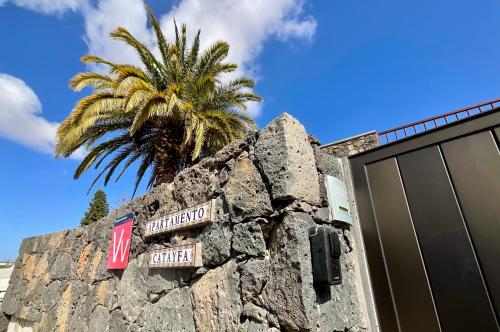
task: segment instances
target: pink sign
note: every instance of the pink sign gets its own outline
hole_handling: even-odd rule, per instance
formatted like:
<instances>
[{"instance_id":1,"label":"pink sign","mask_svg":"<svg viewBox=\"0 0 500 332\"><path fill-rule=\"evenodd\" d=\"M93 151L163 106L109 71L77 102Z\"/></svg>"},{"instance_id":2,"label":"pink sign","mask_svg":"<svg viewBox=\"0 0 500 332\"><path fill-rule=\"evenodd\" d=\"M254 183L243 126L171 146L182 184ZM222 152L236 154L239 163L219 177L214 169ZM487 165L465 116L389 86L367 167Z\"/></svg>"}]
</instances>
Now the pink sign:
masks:
<instances>
[{"instance_id":1,"label":"pink sign","mask_svg":"<svg viewBox=\"0 0 500 332\"><path fill-rule=\"evenodd\" d=\"M114 224L110 246L108 259L107 266L108 269L125 269L127 265L130 248L131 240L132 227L134 218L132 213L131 213L116 220Z\"/></svg>"}]
</instances>

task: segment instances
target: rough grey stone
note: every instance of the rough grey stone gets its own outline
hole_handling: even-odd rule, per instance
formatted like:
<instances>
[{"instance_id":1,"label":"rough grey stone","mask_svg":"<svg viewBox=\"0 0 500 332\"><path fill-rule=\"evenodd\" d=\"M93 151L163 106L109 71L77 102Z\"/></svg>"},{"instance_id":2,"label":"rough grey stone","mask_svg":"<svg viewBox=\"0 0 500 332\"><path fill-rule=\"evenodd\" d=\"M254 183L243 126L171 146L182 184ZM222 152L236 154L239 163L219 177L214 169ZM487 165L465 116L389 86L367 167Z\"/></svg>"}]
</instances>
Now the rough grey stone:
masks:
<instances>
[{"instance_id":1,"label":"rough grey stone","mask_svg":"<svg viewBox=\"0 0 500 332\"><path fill-rule=\"evenodd\" d=\"M74 282L69 285L71 285L71 291L70 296L72 299L72 306L70 302L67 308L74 307L71 316L75 317L79 317L79 319L68 319L69 321L64 325L69 326L68 331L75 331L90 332L89 327L92 313L97 304L94 297L89 296L89 292L93 291L95 287L92 287L86 283L80 282ZM61 302L59 302L57 311L55 311L57 319L59 316L59 310L62 309ZM61 331L65 329L60 326Z\"/></svg>"},{"instance_id":2,"label":"rough grey stone","mask_svg":"<svg viewBox=\"0 0 500 332\"><path fill-rule=\"evenodd\" d=\"M34 304L35 303L32 304L27 301L26 301L25 305L21 308L16 311L14 315L15 316L27 321L31 322L35 322L39 321L41 317L41 313L39 309L39 305L38 303Z\"/></svg>"},{"instance_id":3,"label":"rough grey stone","mask_svg":"<svg viewBox=\"0 0 500 332\"><path fill-rule=\"evenodd\" d=\"M115 278L111 278L103 281L98 282L95 286L93 292L90 292L91 296L96 298L98 303L110 309L114 309L113 308L117 302L117 288L119 280Z\"/></svg>"},{"instance_id":4,"label":"rough grey stone","mask_svg":"<svg viewBox=\"0 0 500 332\"><path fill-rule=\"evenodd\" d=\"M236 262L232 260L223 265L210 271L194 282L191 287L193 295L193 301L194 315L197 329L201 331L234 331L238 329L242 307L241 298L239 292L239 275Z\"/></svg>"},{"instance_id":5,"label":"rough grey stone","mask_svg":"<svg viewBox=\"0 0 500 332\"><path fill-rule=\"evenodd\" d=\"M48 311L50 312L44 312L41 319L38 323L34 325L33 331L35 332L50 331L56 331L56 320L55 313ZM85 331L81 329L77 331L84 332L86 332Z\"/></svg>"},{"instance_id":6,"label":"rough grey stone","mask_svg":"<svg viewBox=\"0 0 500 332\"><path fill-rule=\"evenodd\" d=\"M25 293L28 285L27 281L23 279L15 280L11 279L10 284L4 296L1 308L4 313L8 315L13 315L18 309L22 307Z\"/></svg>"},{"instance_id":7,"label":"rough grey stone","mask_svg":"<svg viewBox=\"0 0 500 332\"><path fill-rule=\"evenodd\" d=\"M150 194L152 197L147 200L150 206L153 202L157 202L158 208L152 211L151 219L159 217L182 209L181 206L173 197L174 186L172 182L168 184L163 184L153 189Z\"/></svg>"},{"instance_id":8,"label":"rough grey stone","mask_svg":"<svg viewBox=\"0 0 500 332\"><path fill-rule=\"evenodd\" d=\"M232 219L236 220L268 215L272 212L271 201L261 176L246 152L238 158L227 183L224 189L224 193Z\"/></svg>"},{"instance_id":9,"label":"rough grey stone","mask_svg":"<svg viewBox=\"0 0 500 332\"><path fill-rule=\"evenodd\" d=\"M248 147L248 142L245 140L235 140L219 151L211 158L204 159L201 163L220 165L226 163L230 163L231 159L234 159L238 157L244 149Z\"/></svg>"},{"instance_id":10,"label":"rough grey stone","mask_svg":"<svg viewBox=\"0 0 500 332\"><path fill-rule=\"evenodd\" d=\"M312 219L308 214L297 212L286 213L282 222L277 226L271 242L270 251L270 273L269 278L263 289L262 296L263 306L278 317L280 324L290 330L309 330L313 328L317 319L315 307L316 298L313 283L310 248L307 229L315 225Z\"/></svg>"},{"instance_id":11,"label":"rough grey stone","mask_svg":"<svg viewBox=\"0 0 500 332\"><path fill-rule=\"evenodd\" d=\"M264 256L266 253L266 245L262 231L260 226L257 222L253 221L252 222L240 224L236 224L234 227L233 245L233 249L238 252L252 256Z\"/></svg>"},{"instance_id":12,"label":"rough grey stone","mask_svg":"<svg viewBox=\"0 0 500 332\"><path fill-rule=\"evenodd\" d=\"M199 163L191 168L186 169L179 173L173 182L174 188L173 194L175 200L179 202L183 208L197 205L207 201L213 197L215 193L220 190L220 184L216 173L211 171L207 168L202 167ZM185 189L189 187L189 191Z\"/></svg>"},{"instance_id":13,"label":"rough grey stone","mask_svg":"<svg viewBox=\"0 0 500 332\"><path fill-rule=\"evenodd\" d=\"M11 282L15 280L20 280L23 278L24 268L22 261L22 256L23 258L24 254L20 254L20 255L17 259L14 265L14 268L10 276L10 280Z\"/></svg>"},{"instance_id":14,"label":"rough grey stone","mask_svg":"<svg viewBox=\"0 0 500 332\"><path fill-rule=\"evenodd\" d=\"M9 323L9 319L4 315L6 314L0 313L0 332L7 332L7 328Z\"/></svg>"},{"instance_id":15,"label":"rough grey stone","mask_svg":"<svg viewBox=\"0 0 500 332\"><path fill-rule=\"evenodd\" d=\"M142 311L144 306L148 300L148 285L146 280L147 272L147 268L142 267L146 264L147 255L143 255L129 262L128 265L123 274L117 289L118 301L124 316L128 321L133 322L135 321Z\"/></svg>"},{"instance_id":16,"label":"rough grey stone","mask_svg":"<svg viewBox=\"0 0 500 332\"><path fill-rule=\"evenodd\" d=\"M248 319L243 323L239 330L239 332L267 332L269 331L269 327L267 323L268 322L258 322L251 319Z\"/></svg>"},{"instance_id":17,"label":"rough grey stone","mask_svg":"<svg viewBox=\"0 0 500 332\"><path fill-rule=\"evenodd\" d=\"M328 207L323 207L318 209L313 212L313 218L318 221L325 222L327 222L331 220L330 216L330 212Z\"/></svg>"},{"instance_id":18,"label":"rough grey stone","mask_svg":"<svg viewBox=\"0 0 500 332\"><path fill-rule=\"evenodd\" d=\"M98 305L94 310L92 313L92 319L90 319L89 324L89 331L97 331L108 332L109 330L109 322L110 318L109 311L108 309L102 306Z\"/></svg>"},{"instance_id":19,"label":"rough grey stone","mask_svg":"<svg viewBox=\"0 0 500 332\"><path fill-rule=\"evenodd\" d=\"M352 137L345 140L340 141L336 142L320 147L322 151L326 152L340 158L356 154L360 152L365 151L380 145L377 132L374 131Z\"/></svg>"},{"instance_id":20,"label":"rough grey stone","mask_svg":"<svg viewBox=\"0 0 500 332\"><path fill-rule=\"evenodd\" d=\"M22 255L23 254L28 254L34 252L33 247L34 249L35 242L39 241L38 240L37 237L29 237L23 239L20 245L19 252L20 255L18 256L21 257Z\"/></svg>"},{"instance_id":21,"label":"rough grey stone","mask_svg":"<svg viewBox=\"0 0 500 332\"><path fill-rule=\"evenodd\" d=\"M242 141L235 141L230 144L217 153L214 157L204 159L197 164L180 172L173 181L173 199L183 208L196 205L205 202L214 197L214 195L221 192L221 181L218 176L221 171L229 160L236 157L242 152L242 147L247 144Z\"/></svg>"},{"instance_id":22,"label":"rough grey stone","mask_svg":"<svg viewBox=\"0 0 500 332\"><path fill-rule=\"evenodd\" d=\"M325 183L325 176L328 175L334 176L340 179L343 179L343 172L341 163L340 159L332 155L323 152L318 148L314 149L314 150L319 177L320 193L320 202L322 206L328 206L328 200L326 188Z\"/></svg>"},{"instance_id":23,"label":"rough grey stone","mask_svg":"<svg viewBox=\"0 0 500 332\"><path fill-rule=\"evenodd\" d=\"M313 210L313 206L312 206L307 203L303 201L294 201L294 202L290 204L285 208L287 211L291 211L302 212L311 213Z\"/></svg>"},{"instance_id":24,"label":"rough grey stone","mask_svg":"<svg viewBox=\"0 0 500 332\"><path fill-rule=\"evenodd\" d=\"M262 132L255 146L255 153L265 175L269 181L272 192L272 199L277 200L301 199L314 204L319 203L319 182L315 162L314 154L311 146L308 141L308 137L303 126L294 118L285 112L284 114L270 123Z\"/></svg>"},{"instance_id":25,"label":"rough grey stone","mask_svg":"<svg viewBox=\"0 0 500 332\"><path fill-rule=\"evenodd\" d=\"M198 268L192 272L191 277L193 279L194 279L203 275L209 271L208 268L207 268L203 266L203 267Z\"/></svg>"},{"instance_id":26,"label":"rough grey stone","mask_svg":"<svg viewBox=\"0 0 500 332\"><path fill-rule=\"evenodd\" d=\"M316 165L318 170L321 174L334 176L341 179L343 178L342 164L340 159L330 154L323 152L318 148L314 149L316 161Z\"/></svg>"},{"instance_id":27,"label":"rough grey stone","mask_svg":"<svg viewBox=\"0 0 500 332\"><path fill-rule=\"evenodd\" d=\"M228 260L231 254L231 240L233 235L228 222L217 222L207 227L202 233L200 239L203 244L202 258L204 265L210 267L217 266Z\"/></svg>"},{"instance_id":28,"label":"rough grey stone","mask_svg":"<svg viewBox=\"0 0 500 332\"><path fill-rule=\"evenodd\" d=\"M151 293L149 296L149 300L151 303L155 303L160 299L160 295L159 295L155 293Z\"/></svg>"},{"instance_id":29,"label":"rough grey stone","mask_svg":"<svg viewBox=\"0 0 500 332\"><path fill-rule=\"evenodd\" d=\"M267 321L268 321L270 326L277 328L279 328L279 322L278 318L274 315L270 313L267 313L267 317L266 315Z\"/></svg>"},{"instance_id":30,"label":"rough grey stone","mask_svg":"<svg viewBox=\"0 0 500 332\"><path fill-rule=\"evenodd\" d=\"M50 271L50 276L52 280L63 279L69 279L72 271L74 271L72 268L72 260L71 255L65 252L60 252L57 257L55 261L52 265Z\"/></svg>"},{"instance_id":31,"label":"rough grey stone","mask_svg":"<svg viewBox=\"0 0 500 332\"><path fill-rule=\"evenodd\" d=\"M195 331L195 325L193 317L193 310L191 300L191 296L189 288L186 287L182 288L178 288L173 290L160 299L157 303L152 304L148 303L144 309L144 331L157 332L171 331L175 332L188 331Z\"/></svg>"},{"instance_id":32,"label":"rough grey stone","mask_svg":"<svg viewBox=\"0 0 500 332\"><path fill-rule=\"evenodd\" d=\"M49 264L52 265L57 257L59 252L63 251L68 253L71 255L75 255L80 254L83 247L88 241L85 238L85 232L83 227L79 227L75 229L70 231L64 238L60 240L54 239L54 245L58 248L52 248L48 250L51 254L49 260Z\"/></svg>"},{"instance_id":33,"label":"rough grey stone","mask_svg":"<svg viewBox=\"0 0 500 332\"><path fill-rule=\"evenodd\" d=\"M37 241L35 241L32 250L35 253L39 253L43 251L44 250L47 243L50 239L52 235L53 234L47 234L37 237Z\"/></svg>"},{"instance_id":34,"label":"rough grey stone","mask_svg":"<svg viewBox=\"0 0 500 332\"><path fill-rule=\"evenodd\" d=\"M254 144L256 143L259 133L260 132L251 129L251 130L248 131L246 136L245 139L246 143L250 146L256 145Z\"/></svg>"},{"instance_id":35,"label":"rough grey stone","mask_svg":"<svg viewBox=\"0 0 500 332\"><path fill-rule=\"evenodd\" d=\"M179 281L177 277L177 271L172 269L150 269L148 275L147 283L150 290L154 293L166 293L170 291L179 285Z\"/></svg>"},{"instance_id":36,"label":"rough grey stone","mask_svg":"<svg viewBox=\"0 0 500 332\"><path fill-rule=\"evenodd\" d=\"M257 321L260 322L267 322L267 311L264 309L259 307L252 303L246 303L243 308L242 315L243 317L247 317L252 318Z\"/></svg>"},{"instance_id":37,"label":"rough grey stone","mask_svg":"<svg viewBox=\"0 0 500 332\"><path fill-rule=\"evenodd\" d=\"M329 293L326 299L319 298L320 302L319 307L321 313L319 324L323 329L337 330L341 331L348 328L353 331L368 331L368 325L362 312L359 304L356 283L356 260L355 253L349 245L353 240L349 230L344 230L339 236L341 243L342 254L341 259L342 283L329 288Z\"/></svg>"},{"instance_id":38,"label":"rough grey stone","mask_svg":"<svg viewBox=\"0 0 500 332\"><path fill-rule=\"evenodd\" d=\"M115 274L114 272L107 269L107 256L108 250L104 251L105 252L97 251L95 252L93 258L92 265L97 264L96 267L92 266L92 270L93 269L95 268L95 272L92 273L92 274L94 281L99 281L111 278L116 275ZM131 255L129 255L129 259L133 259Z\"/></svg>"},{"instance_id":39,"label":"rough grey stone","mask_svg":"<svg viewBox=\"0 0 500 332\"><path fill-rule=\"evenodd\" d=\"M258 297L261 293L263 288L269 277L269 260L265 259L252 259L240 265L240 274L242 298L243 298L244 302L248 302L252 301L257 302Z\"/></svg>"},{"instance_id":40,"label":"rough grey stone","mask_svg":"<svg viewBox=\"0 0 500 332\"><path fill-rule=\"evenodd\" d=\"M110 316L109 325L109 331L112 332L131 332L130 326L127 323L127 322L121 313L117 310L111 312Z\"/></svg>"},{"instance_id":41,"label":"rough grey stone","mask_svg":"<svg viewBox=\"0 0 500 332\"><path fill-rule=\"evenodd\" d=\"M82 319L76 319L70 320L69 325L69 331L75 331L90 332L89 327L90 319L92 311L91 304L85 302L81 302L76 305L73 313L75 317L79 317ZM40 330L43 331L45 330Z\"/></svg>"},{"instance_id":42,"label":"rough grey stone","mask_svg":"<svg viewBox=\"0 0 500 332\"><path fill-rule=\"evenodd\" d=\"M108 215L108 216L103 218L96 222L88 226L88 231L89 233L88 238L91 242L99 247L101 251L105 251L109 249L109 242L111 238L112 234L112 227L116 217Z\"/></svg>"},{"instance_id":43,"label":"rough grey stone","mask_svg":"<svg viewBox=\"0 0 500 332\"><path fill-rule=\"evenodd\" d=\"M45 310L53 308L57 303L61 295L66 288L67 286L67 282L63 282L58 280L52 282L48 285L44 291L42 298L43 308L44 306Z\"/></svg>"}]
</instances>

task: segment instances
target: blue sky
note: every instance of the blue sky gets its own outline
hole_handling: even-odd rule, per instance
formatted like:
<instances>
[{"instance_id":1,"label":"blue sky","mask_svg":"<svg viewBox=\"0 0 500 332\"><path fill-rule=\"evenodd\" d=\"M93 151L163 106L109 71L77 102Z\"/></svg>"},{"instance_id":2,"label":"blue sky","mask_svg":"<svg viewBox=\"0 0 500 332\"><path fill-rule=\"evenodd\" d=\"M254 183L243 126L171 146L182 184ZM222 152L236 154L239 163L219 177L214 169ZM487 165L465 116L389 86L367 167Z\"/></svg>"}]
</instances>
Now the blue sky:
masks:
<instances>
[{"instance_id":1,"label":"blue sky","mask_svg":"<svg viewBox=\"0 0 500 332\"><path fill-rule=\"evenodd\" d=\"M149 0L165 27L171 27L171 17L202 28L202 39L227 39L231 44L231 59L241 64L241 73L257 78L256 92L264 98L264 104L251 109L261 127L283 112L288 112L300 120L309 132L326 143L371 130L382 130L497 97L500 93L500 29L497 23L500 2L493 0L462 1L440 0L401 1L395 0L313 1L291 0L262 1L258 0L237 2L210 0L199 2L195 0L169 1ZM85 93L74 93L68 87L68 80L76 73L87 69L78 59L89 51L115 59L135 61L118 45L109 46L105 32L119 24L128 27L147 42L150 35L144 24L144 13L140 0L0 0L0 150L3 156L0 168L0 259L15 259L21 238L74 227L78 225L91 197L86 194L93 172L74 182L71 175L78 163L77 159L54 160L50 152L53 142L53 131ZM121 200L130 198L134 176L132 171L117 183L111 183L105 189L111 205L116 207ZM7 93L9 87L19 89L19 96Z\"/></svg>"}]
</instances>

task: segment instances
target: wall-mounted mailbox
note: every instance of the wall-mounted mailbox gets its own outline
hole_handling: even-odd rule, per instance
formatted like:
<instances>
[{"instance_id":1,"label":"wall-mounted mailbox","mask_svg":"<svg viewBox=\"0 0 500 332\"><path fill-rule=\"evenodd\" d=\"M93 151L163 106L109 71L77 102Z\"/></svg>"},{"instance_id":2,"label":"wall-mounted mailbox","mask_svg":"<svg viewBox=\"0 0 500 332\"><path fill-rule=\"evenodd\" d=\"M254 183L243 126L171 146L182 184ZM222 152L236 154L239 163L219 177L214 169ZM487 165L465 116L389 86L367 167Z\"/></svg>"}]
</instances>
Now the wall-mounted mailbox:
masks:
<instances>
[{"instance_id":1,"label":"wall-mounted mailbox","mask_svg":"<svg viewBox=\"0 0 500 332\"><path fill-rule=\"evenodd\" d=\"M332 176L325 176L325 184L327 191L328 200L330 213L332 220L343 222L350 224L352 224L351 210L348 199L346 186L344 182L337 178Z\"/></svg>"},{"instance_id":2,"label":"wall-mounted mailbox","mask_svg":"<svg viewBox=\"0 0 500 332\"><path fill-rule=\"evenodd\" d=\"M340 260L341 252L340 242L337 234L334 229L327 227L317 226L309 228L309 237L311 250L314 284L319 286L324 285L334 285L342 283Z\"/></svg>"}]
</instances>

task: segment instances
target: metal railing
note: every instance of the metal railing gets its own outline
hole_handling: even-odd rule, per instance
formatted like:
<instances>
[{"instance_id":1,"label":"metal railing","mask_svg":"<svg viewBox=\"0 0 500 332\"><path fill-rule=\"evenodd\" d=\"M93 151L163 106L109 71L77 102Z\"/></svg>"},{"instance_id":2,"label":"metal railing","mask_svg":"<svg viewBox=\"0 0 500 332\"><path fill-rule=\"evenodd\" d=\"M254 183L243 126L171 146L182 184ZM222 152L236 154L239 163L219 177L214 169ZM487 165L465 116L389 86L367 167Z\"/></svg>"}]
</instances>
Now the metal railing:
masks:
<instances>
[{"instance_id":1,"label":"metal railing","mask_svg":"<svg viewBox=\"0 0 500 332\"><path fill-rule=\"evenodd\" d=\"M500 97L483 103L471 106L436 116L402 126L380 132L377 133L381 144L385 144L409 137L447 124L452 122L470 117L492 109L496 107L500 106Z\"/></svg>"}]
</instances>

